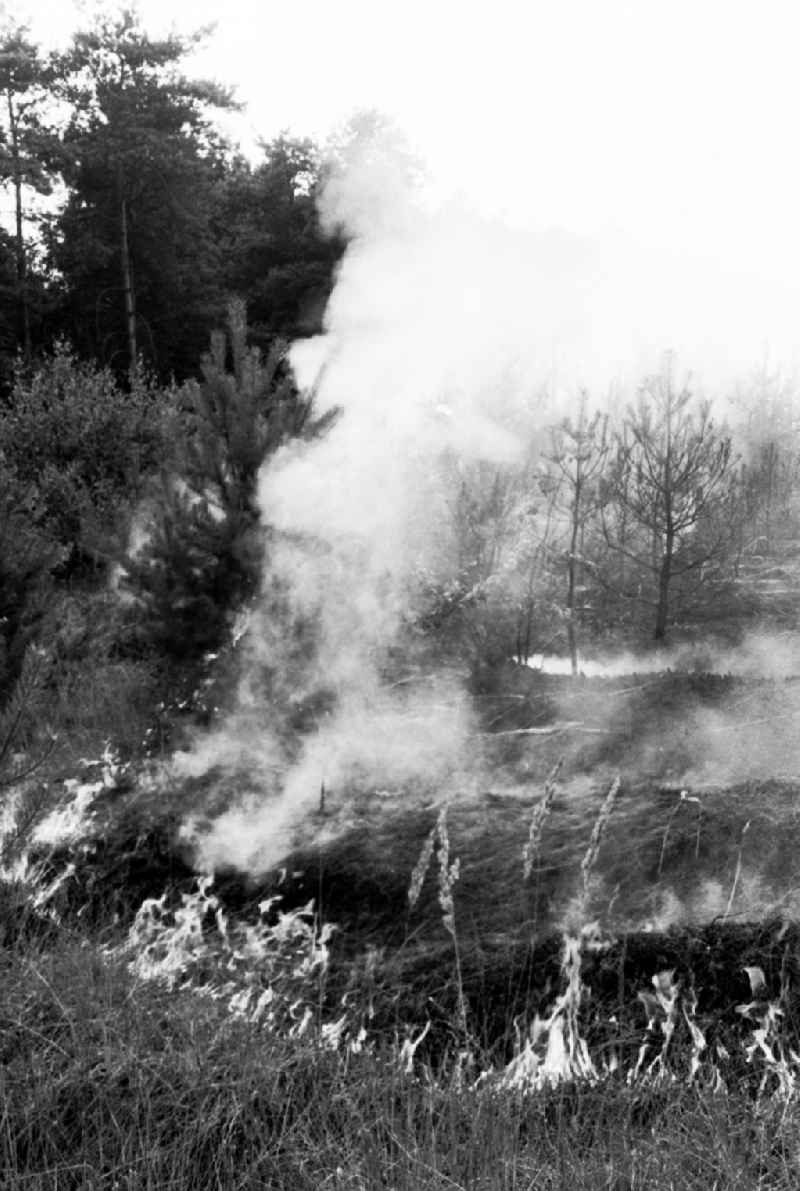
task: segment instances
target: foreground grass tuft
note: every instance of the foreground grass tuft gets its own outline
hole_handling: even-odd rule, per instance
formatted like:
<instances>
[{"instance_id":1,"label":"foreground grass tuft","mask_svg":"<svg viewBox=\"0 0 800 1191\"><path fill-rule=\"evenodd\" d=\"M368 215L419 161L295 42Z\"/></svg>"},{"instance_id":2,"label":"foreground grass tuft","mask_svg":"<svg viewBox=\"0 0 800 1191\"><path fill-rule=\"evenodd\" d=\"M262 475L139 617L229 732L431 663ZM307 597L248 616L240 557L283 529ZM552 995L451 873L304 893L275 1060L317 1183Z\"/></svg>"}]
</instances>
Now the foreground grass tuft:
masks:
<instances>
[{"instance_id":1,"label":"foreground grass tuft","mask_svg":"<svg viewBox=\"0 0 800 1191\"><path fill-rule=\"evenodd\" d=\"M800 1113L775 1097L755 1103L744 1090L691 1086L678 1080L634 1087L612 1076L597 1084L569 1083L528 1093L473 1078L456 1056L438 1069L403 1061L399 1045L345 1052L321 1045L319 1032L288 1040L232 1014L222 1001L137 979L121 959L77 937L63 937L54 945L3 954L0 976L0 1183L11 1191L18 1189L282 1188L291 1191L315 1188L469 1189L626 1188L794 1188L800 1178Z\"/></svg>"}]
</instances>

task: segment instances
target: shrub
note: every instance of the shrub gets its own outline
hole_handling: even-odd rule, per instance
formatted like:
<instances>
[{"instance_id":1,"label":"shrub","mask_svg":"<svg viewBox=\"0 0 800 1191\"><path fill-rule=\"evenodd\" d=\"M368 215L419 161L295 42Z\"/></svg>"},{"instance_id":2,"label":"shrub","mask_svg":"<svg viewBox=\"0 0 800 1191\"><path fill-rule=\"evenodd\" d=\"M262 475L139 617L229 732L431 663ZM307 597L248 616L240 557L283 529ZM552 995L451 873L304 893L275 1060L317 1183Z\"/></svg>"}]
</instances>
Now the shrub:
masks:
<instances>
[{"instance_id":1,"label":"shrub","mask_svg":"<svg viewBox=\"0 0 800 1191\"><path fill-rule=\"evenodd\" d=\"M61 557L61 552L49 533L35 484L22 481L0 451L0 709L5 704L20 673L26 650L36 634L45 612L52 583L52 574Z\"/></svg>"},{"instance_id":2,"label":"shrub","mask_svg":"<svg viewBox=\"0 0 800 1191\"><path fill-rule=\"evenodd\" d=\"M127 534L127 521L147 475L164 460L167 408L162 396L145 380L136 377L129 392L123 391L110 371L79 360L65 343L61 343L34 370L17 374L9 405L0 414L0 453L29 495L29 513L40 534L45 534L60 553L57 572L62 579L106 570L116 537Z\"/></svg>"}]
</instances>

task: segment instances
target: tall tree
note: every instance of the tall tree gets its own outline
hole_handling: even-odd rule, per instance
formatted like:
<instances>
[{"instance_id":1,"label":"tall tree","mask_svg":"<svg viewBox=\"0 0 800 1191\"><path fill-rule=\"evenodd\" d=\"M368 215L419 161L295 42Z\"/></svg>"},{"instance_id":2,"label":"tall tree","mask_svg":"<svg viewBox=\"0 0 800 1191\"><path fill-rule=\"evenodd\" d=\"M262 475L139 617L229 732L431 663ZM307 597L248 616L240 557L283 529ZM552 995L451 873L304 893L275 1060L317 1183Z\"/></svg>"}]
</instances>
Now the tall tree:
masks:
<instances>
[{"instance_id":1,"label":"tall tree","mask_svg":"<svg viewBox=\"0 0 800 1191\"><path fill-rule=\"evenodd\" d=\"M54 225L50 243L51 258L64 282L67 329L83 350L121 371L136 369L141 356L159 373L192 374L210 329L219 319L224 303L212 226L213 191L223 172L226 147L211 123L217 110L233 106L230 93L212 82L185 78L179 67L203 34L150 39L131 10L123 10L118 16L101 18L93 29L75 34L71 48L57 61L56 93L72 110L63 137L63 170L71 195Z\"/></svg>"},{"instance_id":2,"label":"tall tree","mask_svg":"<svg viewBox=\"0 0 800 1191\"><path fill-rule=\"evenodd\" d=\"M17 311L17 343L22 349L26 362L30 362L32 351L32 290L29 279L29 247L24 225L31 212L28 197L33 194L50 195L53 186L55 137L48 125L45 113L49 92L49 67L24 27L14 27L0 34L0 93L3 99L0 114L0 185L11 188L14 204L14 229L15 295Z\"/></svg>"},{"instance_id":3,"label":"tall tree","mask_svg":"<svg viewBox=\"0 0 800 1191\"><path fill-rule=\"evenodd\" d=\"M266 347L273 336L292 339L320 331L322 314L333 284L335 267L345 247L341 236L328 234L321 229L317 203L323 170L320 154L312 140L282 135L261 145L263 158L253 166L241 159L230 169L219 191L217 222L223 253L225 283L229 291L247 300L252 339Z\"/></svg>"},{"instance_id":4,"label":"tall tree","mask_svg":"<svg viewBox=\"0 0 800 1191\"><path fill-rule=\"evenodd\" d=\"M607 509L614 506L636 524L640 534L627 536L624 546L607 515L605 523L607 542L617 553L623 553L654 580L655 640L665 639L670 615L670 598L674 579L703 567L719 554L727 540L728 528L722 519L715 516L725 506L732 477L730 438L719 433L711 418L708 402L696 403L688 385L676 389L669 367L659 375L650 378L642 385L636 406L630 409L621 432L617 436L617 451L606 491Z\"/></svg>"},{"instance_id":5,"label":"tall tree","mask_svg":"<svg viewBox=\"0 0 800 1191\"><path fill-rule=\"evenodd\" d=\"M551 481L556 480L557 503L567 516L568 545L566 552L567 587L566 594L566 622L572 674L578 674L577 617L576 600L583 561L582 541L588 518L599 508L600 484L609 449L606 417L599 412L590 417L588 413L588 394L581 392L576 420L567 418L551 430L551 448L545 456Z\"/></svg>"}]
</instances>

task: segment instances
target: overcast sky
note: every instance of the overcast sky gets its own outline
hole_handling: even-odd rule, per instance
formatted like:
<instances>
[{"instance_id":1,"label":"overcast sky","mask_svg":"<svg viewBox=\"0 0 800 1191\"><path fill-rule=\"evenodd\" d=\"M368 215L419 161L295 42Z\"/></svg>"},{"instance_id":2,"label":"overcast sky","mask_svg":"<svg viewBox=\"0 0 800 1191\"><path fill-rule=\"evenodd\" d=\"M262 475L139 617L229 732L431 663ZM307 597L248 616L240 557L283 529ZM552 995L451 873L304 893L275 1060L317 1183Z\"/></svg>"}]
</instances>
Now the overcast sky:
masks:
<instances>
[{"instance_id":1,"label":"overcast sky","mask_svg":"<svg viewBox=\"0 0 800 1191\"><path fill-rule=\"evenodd\" d=\"M491 0L405 0L401 5L370 0L230 0L139 0L146 25L157 33L172 25L184 32L215 20L218 25L189 69L234 85L248 112L237 130L244 141L286 130L322 137L356 108L377 107L395 118L425 158L440 187L487 211L502 212L510 221L587 233L612 246L620 233L638 240L644 252L695 260L751 275L770 288L762 302L775 307L776 340L790 336L792 323L800 324L800 77L800 6L790 2L719 0ZM80 21L80 0L28 0L12 7L17 18L27 11L36 37L64 39Z\"/></svg>"}]
</instances>

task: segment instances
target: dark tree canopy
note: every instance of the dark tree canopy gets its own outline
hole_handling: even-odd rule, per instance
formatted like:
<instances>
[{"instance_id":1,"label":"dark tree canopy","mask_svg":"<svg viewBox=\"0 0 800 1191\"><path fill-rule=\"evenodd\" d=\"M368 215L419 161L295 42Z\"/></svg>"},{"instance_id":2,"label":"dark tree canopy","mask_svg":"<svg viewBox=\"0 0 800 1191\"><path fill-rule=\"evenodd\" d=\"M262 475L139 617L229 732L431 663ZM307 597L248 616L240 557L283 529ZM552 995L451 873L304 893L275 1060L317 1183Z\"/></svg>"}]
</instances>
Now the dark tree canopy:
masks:
<instances>
[{"instance_id":1,"label":"dark tree canopy","mask_svg":"<svg viewBox=\"0 0 800 1191\"><path fill-rule=\"evenodd\" d=\"M342 240L322 233L317 207L321 170L320 153L310 140L282 136L262 145L263 159L253 167L242 159L229 171L220 190L218 217L223 248L225 285L231 293L246 297L253 339L266 346L274 335L288 340L320 331L323 311L332 287L335 267L344 249Z\"/></svg>"},{"instance_id":2,"label":"dark tree canopy","mask_svg":"<svg viewBox=\"0 0 800 1191\"><path fill-rule=\"evenodd\" d=\"M227 149L212 126L213 113L233 104L229 93L213 83L187 79L178 68L197 38L149 39L130 11L75 36L71 49L57 61L55 92L71 106L71 115L63 136L62 172L70 193L66 205L53 224L49 240L50 260L61 278L64 327L81 351L122 372L136 366L139 356L160 375L193 373L211 327L223 317L224 301L218 245L211 227L215 188L223 175Z\"/></svg>"},{"instance_id":3,"label":"dark tree canopy","mask_svg":"<svg viewBox=\"0 0 800 1191\"><path fill-rule=\"evenodd\" d=\"M150 38L134 9L122 8L75 34L67 51L44 55L21 28L0 32L0 181L15 204L15 229L0 230L0 385L9 392L17 353L28 363L63 337L81 357L112 368L121 380L142 366L162 381L197 376L210 333L223 322L228 301L237 297L247 303L253 341L267 352L274 338L287 340L318 332L344 242L322 232L316 204L324 168L319 148L307 138L284 135L262 143L260 159L251 164L218 132L218 116L237 107L228 88L186 74L186 60L205 34ZM33 196L53 190L58 197L47 214L37 213Z\"/></svg>"},{"instance_id":4,"label":"dark tree canopy","mask_svg":"<svg viewBox=\"0 0 800 1191\"><path fill-rule=\"evenodd\" d=\"M35 347L41 342L45 297L41 279L31 267L34 255L31 239L31 226L37 215L32 196L51 194L56 173L57 139L48 122L47 104L52 82L50 67L24 28L13 27L0 34L0 185L12 195L14 224L13 237L2 233L2 276L0 295L0 360L6 362L2 379L8 384L11 370L7 362L18 347L29 364ZM9 286L7 277L13 270L13 284Z\"/></svg>"}]
</instances>

